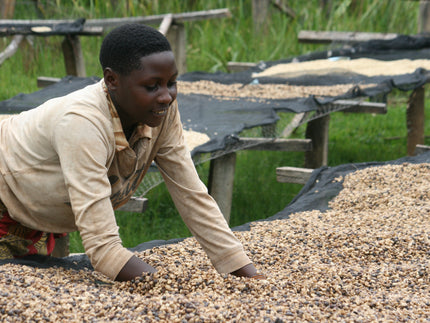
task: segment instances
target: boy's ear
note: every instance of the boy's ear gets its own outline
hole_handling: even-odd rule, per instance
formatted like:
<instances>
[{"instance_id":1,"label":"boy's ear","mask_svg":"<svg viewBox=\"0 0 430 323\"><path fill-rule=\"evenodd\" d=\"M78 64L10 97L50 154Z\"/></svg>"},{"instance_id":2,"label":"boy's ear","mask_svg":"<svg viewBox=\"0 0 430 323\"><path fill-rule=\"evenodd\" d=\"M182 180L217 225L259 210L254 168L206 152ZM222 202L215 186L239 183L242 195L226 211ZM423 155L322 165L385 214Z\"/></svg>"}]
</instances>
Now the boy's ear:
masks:
<instances>
[{"instance_id":1,"label":"boy's ear","mask_svg":"<svg viewBox=\"0 0 430 323\"><path fill-rule=\"evenodd\" d=\"M113 90L115 90L118 84L118 74L114 72L111 68L107 67L109 68L105 68L103 72L104 76L104 80L107 87L110 91Z\"/></svg>"}]
</instances>

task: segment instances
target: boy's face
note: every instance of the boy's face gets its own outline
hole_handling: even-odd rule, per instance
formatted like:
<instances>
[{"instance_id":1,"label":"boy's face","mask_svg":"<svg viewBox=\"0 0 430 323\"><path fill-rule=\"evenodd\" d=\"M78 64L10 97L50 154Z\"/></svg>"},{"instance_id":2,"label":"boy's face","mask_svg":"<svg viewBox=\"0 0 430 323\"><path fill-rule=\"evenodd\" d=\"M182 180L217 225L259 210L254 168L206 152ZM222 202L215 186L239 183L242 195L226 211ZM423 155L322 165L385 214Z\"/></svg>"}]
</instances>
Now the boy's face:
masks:
<instances>
[{"instance_id":1,"label":"boy's face","mask_svg":"<svg viewBox=\"0 0 430 323\"><path fill-rule=\"evenodd\" d=\"M177 91L176 79L178 74L173 52L169 51L159 53L155 53L141 58L141 69L134 70L128 75L124 76L116 73L109 69L105 69L105 81L110 91L112 99L114 103L124 128L129 128L140 122L151 127L155 127L161 124L171 103L176 99Z\"/></svg>"}]
</instances>

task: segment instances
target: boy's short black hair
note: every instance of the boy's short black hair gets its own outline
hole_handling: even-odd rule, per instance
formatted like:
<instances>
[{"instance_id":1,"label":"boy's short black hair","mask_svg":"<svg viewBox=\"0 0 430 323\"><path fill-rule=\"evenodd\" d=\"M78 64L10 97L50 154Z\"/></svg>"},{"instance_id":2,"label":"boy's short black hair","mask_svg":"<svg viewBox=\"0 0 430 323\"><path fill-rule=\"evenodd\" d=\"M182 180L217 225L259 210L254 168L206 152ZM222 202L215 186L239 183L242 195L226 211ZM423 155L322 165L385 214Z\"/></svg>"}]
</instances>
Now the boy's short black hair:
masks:
<instances>
[{"instance_id":1,"label":"boy's short black hair","mask_svg":"<svg viewBox=\"0 0 430 323\"><path fill-rule=\"evenodd\" d=\"M171 51L171 47L164 35L154 28L141 24L125 24L113 29L104 39L101 46L99 57L100 62L103 70L108 67L122 75L127 75L132 71L140 68L140 59L151 54L166 51Z\"/></svg>"}]
</instances>

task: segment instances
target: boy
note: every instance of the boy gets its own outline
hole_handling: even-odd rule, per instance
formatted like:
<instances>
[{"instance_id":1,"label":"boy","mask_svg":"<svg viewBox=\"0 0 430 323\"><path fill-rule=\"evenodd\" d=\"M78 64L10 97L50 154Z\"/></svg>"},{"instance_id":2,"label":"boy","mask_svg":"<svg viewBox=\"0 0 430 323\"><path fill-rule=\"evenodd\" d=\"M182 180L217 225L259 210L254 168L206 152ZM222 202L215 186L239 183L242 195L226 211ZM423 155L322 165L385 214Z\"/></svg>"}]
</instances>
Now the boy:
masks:
<instances>
[{"instance_id":1,"label":"boy","mask_svg":"<svg viewBox=\"0 0 430 323\"><path fill-rule=\"evenodd\" d=\"M167 39L152 27L131 23L112 30L103 41L99 56L104 78L100 82L60 98L54 98L36 108L5 120L0 125L0 198L2 202L0 220L0 259L33 254L51 254L57 234L79 230L86 253L95 269L116 280L130 280L146 272L155 272L154 268L137 257L121 245L113 210L129 201L154 159L184 222L202 246L218 271L246 277L259 277L254 266L245 254L241 245L230 230L214 200L208 195L206 187L199 179L190 155L185 145L176 99L177 94L176 79L178 74L173 54Z\"/></svg>"}]
</instances>

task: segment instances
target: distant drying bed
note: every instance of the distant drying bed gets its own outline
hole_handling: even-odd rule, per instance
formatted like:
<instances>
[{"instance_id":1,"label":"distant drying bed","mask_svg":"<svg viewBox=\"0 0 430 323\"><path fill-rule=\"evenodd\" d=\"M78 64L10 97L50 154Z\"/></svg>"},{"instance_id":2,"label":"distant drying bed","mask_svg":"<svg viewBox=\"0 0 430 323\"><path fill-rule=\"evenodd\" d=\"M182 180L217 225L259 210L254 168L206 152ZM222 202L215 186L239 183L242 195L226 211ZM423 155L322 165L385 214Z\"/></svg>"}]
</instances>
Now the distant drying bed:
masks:
<instances>
[{"instance_id":1,"label":"distant drying bed","mask_svg":"<svg viewBox=\"0 0 430 323\"><path fill-rule=\"evenodd\" d=\"M324 86L301 86L282 84L249 84L245 85L240 83L228 84L223 84L211 81L202 80L194 82L182 81L178 82L178 91L183 94L199 94L211 96L221 100L233 100L246 99L256 102L268 100L300 98L307 97L312 95L317 96L336 96L344 94L358 84L347 84ZM375 84L361 84L360 87L365 88L375 86Z\"/></svg>"},{"instance_id":2,"label":"distant drying bed","mask_svg":"<svg viewBox=\"0 0 430 323\"><path fill-rule=\"evenodd\" d=\"M245 99L255 101L262 101L270 99L286 99L307 97L312 95L318 97L332 97L344 94L357 85L364 89L373 87L377 84L345 84L320 86L304 86L284 84L243 84L239 83L229 84L223 84L211 81L202 80L194 82L182 81L178 82L178 88L180 93L185 94L201 94L215 97L222 100L234 100ZM406 59L391 61L383 61L365 58L333 61L326 59L301 62L295 62L275 65L259 73L255 73L251 76L256 79L266 77L290 78L308 75L324 75L343 74L346 76L352 73L370 77L375 76L393 76L413 73L419 68L430 70L430 60L421 59L419 60L410 60Z\"/></svg>"},{"instance_id":3,"label":"distant drying bed","mask_svg":"<svg viewBox=\"0 0 430 323\"><path fill-rule=\"evenodd\" d=\"M334 61L326 59L300 62L295 62L275 65L259 73L254 73L253 78L264 77L281 77L285 78L301 76L305 74L318 75L328 75L332 73L342 73L346 74L351 73L359 74L371 77L383 75L402 75L412 73L419 68L430 70L430 60L424 59L413 60L407 59L388 61L384 61L366 58L347 60L336 60Z\"/></svg>"},{"instance_id":4,"label":"distant drying bed","mask_svg":"<svg viewBox=\"0 0 430 323\"><path fill-rule=\"evenodd\" d=\"M38 269L17 265L4 265L0 267L0 320L14 322L37 320L60 322L104 321L151 322L264 322L309 321L321 322L346 321L364 322L425 321L430 317L430 193L430 164L404 164L363 169L336 179L343 182L343 190L330 203L331 209L325 212L313 211L292 214L289 219L253 223L249 232L235 232L259 270L267 275L267 280L255 280L217 274L194 238L188 238L181 243L158 247L136 254L159 270L155 275L124 283L110 281L100 274L88 271L65 270L60 268Z\"/></svg>"}]
</instances>

